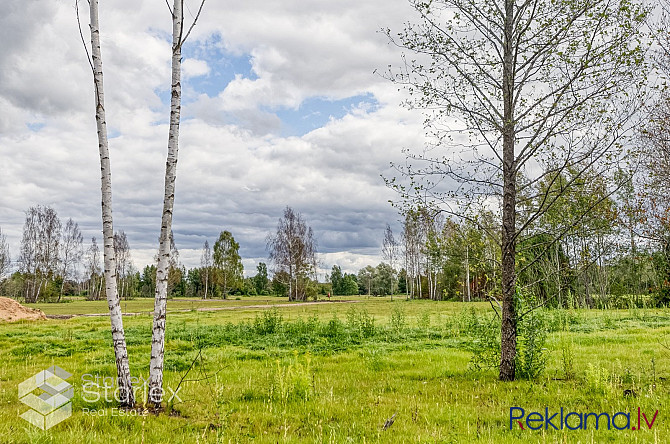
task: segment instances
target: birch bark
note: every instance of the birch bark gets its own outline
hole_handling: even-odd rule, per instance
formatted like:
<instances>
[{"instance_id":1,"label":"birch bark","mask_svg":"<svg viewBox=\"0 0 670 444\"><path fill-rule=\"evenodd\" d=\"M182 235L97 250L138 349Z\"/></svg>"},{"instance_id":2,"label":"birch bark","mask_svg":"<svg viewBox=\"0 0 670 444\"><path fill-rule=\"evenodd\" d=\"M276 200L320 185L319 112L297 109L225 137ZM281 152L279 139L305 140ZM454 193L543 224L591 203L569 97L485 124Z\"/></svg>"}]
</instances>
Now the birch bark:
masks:
<instances>
[{"instance_id":1,"label":"birch bark","mask_svg":"<svg viewBox=\"0 0 670 444\"><path fill-rule=\"evenodd\" d=\"M118 386L121 406L132 407L135 403L133 392L119 297L117 293L115 255L113 245L112 191L111 174L104 101L103 74L100 41L98 10L98 0L89 0L90 10L90 27L92 51L92 62L95 90L96 112L96 119L101 169L102 216L103 224L105 280L105 287L111 323L112 338L116 361Z\"/></svg>"},{"instance_id":2,"label":"birch bark","mask_svg":"<svg viewBox=\"0 0 670 444\"><path fill-rule=\"evenodd\" d=\"M163 208L157 271L154 315L152 335L149 388L149 402L156 408L160 408L163 396L163 378L167 293L170 252L170 235L172 228L172 221L178 152L181 98L181 51L183 27L182 0L174 0L172 12L173 32L172 52L171 105L168 145L168 154L166 164L164 203Z\"/></svg>"}]
</instances>

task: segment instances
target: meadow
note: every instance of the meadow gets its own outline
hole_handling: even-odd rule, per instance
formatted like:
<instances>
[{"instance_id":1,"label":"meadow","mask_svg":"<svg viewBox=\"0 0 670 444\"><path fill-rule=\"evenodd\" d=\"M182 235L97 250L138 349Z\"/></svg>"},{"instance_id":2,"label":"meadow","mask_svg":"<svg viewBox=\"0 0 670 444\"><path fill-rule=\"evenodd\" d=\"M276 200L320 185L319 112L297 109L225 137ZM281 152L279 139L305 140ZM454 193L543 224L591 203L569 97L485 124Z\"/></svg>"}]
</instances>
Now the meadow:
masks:
<instances>
[{"instance_id":1,"label":"meadow","mask_svg":"<svg viewBox=\"0 0 670 444\"><path fill-rule=\"evenodd\" d=\"M542 310L539 314L548 333L545 345L546 367L535 379L501 383L494 369L472 366L473 344L479 344L482 327L496 321L489 304L357 297L311 305L289 304L283 299L265 297L245 298L238 300L169 300L165 386L178 394L158 417L140 410L129 412L115 410L115 402L106 402L99 387L97 400L83 384L95 376L113 381L115 369L107 316L65 316L106 312L106 302L73 301L68 303L30 305L62 318L43 321L0 324L0 443L229 443L242 442L367 443L515 443L666 442L670 426L670 349L670 312L666 309L584 310ZM73 416L44 432L18 417L28 409L18 399L17 389L19 382L55 364L73 374L68 381L74 385ZM589 427L585 430L522 429L509 421L510 407L553 414L563 407L566 412L631 412L631 425L637 426L637 408L650 419L659 410L651 430L645 425L636 431ZM122 303L124 311L138 314L124 318L133 377L148 378L152 300L137 299Z\"/></svg>"}]
</instances>

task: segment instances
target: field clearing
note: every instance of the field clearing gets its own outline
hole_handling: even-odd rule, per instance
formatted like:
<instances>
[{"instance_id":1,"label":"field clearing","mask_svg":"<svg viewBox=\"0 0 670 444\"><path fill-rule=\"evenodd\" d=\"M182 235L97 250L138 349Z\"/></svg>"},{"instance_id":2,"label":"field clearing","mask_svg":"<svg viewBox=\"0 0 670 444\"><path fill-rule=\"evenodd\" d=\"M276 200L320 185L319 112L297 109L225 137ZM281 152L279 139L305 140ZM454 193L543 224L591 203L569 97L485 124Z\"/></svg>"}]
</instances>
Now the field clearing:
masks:
<instances>
[{"instance_id":1,"label":"field clearing","mask_svg":"<svg viewBox=\"0 0 670 444\"><path fill-rule=\"evenodd\" d=\"M92 402L82 386L89 376L112 377L116 374L107 317L78 317L26 323L0 324L0 443L131 443L330 442L440 443L447 442L665 442L670 430L670 352L658 343L670 335L670 311L661 309L543 311L550 332L547 341L548 362L545 372L535 381L498 382L495 370L476 371L468 366L472 354L466 346L472 339L467 321L477 315L481 320L492 313L488 304L421 301L381 298L345 298L358 302L269 307L274 304L289 304L283 299L267 297L243 298L239 300L213 301L169 300L168 310L189 309L168 315L165 386L174 389L195 361L179 392L180 401L170 406L171 414L135 416L113 410L114 404L101 399ZM68 381L75 385L72 417L44 432L18 418L27 408L18 400L17 384L54 364L74 374ZM521 407L528 411L561 410L581 412L644 412L650 417L659 410L652 430L545 430L509 430L509 407ZM133 376L148 378L151 326L150 314L124 318ZM49 315L105 313L106 302L75 301L64 304L35 304ZM122 302L124 312L150 312L153 299ZM233 310L197 311L202 308L241 307ZM385 431L382 425L395 414L393 424ZM83 409L96 410L97 415L87 414ZM248 308L265 303L269 308Z\"/></svg>"}]
</instances>

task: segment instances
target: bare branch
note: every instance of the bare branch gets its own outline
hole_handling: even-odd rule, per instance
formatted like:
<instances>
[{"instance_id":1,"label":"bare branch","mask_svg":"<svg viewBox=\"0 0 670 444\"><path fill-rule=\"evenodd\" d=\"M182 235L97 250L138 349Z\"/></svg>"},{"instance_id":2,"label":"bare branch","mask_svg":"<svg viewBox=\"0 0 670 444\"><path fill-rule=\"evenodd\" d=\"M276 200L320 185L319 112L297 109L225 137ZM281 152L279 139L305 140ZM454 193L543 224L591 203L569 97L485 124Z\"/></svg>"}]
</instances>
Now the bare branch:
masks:
<instances>
[{"instance_id":1,"label":"bare branch","mask_svg":"<svg viewBox=\"0 0 670 444\"><path fill-rule=\"evenodd\" d=\"M201 13L205 2L205 0L202 0L197 13L192 24L191 25L185 36L181 39L180 46L183 45L188 38L191 32L196 24Z\"/></svg>"}]
</instances>

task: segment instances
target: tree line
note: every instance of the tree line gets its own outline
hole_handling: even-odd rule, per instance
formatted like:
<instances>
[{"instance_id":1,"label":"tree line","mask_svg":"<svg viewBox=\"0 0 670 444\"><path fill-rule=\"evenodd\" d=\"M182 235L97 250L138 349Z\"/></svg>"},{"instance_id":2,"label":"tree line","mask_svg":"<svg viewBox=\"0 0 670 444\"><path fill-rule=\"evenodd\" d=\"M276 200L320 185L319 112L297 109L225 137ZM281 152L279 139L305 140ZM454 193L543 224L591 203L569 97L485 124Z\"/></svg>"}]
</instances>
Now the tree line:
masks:
<instances>
[{"instance_id":1,"label":"tree line","mask_svg":"<svg viewBox=\"0 0 670 444\"><path fill-rule=\"evenodd\" d=\"M169 235L170 255L167 272L167 297L225 298L241 295L269 295L286 296L293 300L301 300L321 294L327 294L327 288L316 280L316 243L312 229L308 227L301 214L287 207L278 223L276 232L267 238L270 267L264 261L257 264L255 276L245 278L239 244L229 230L222 231L211 248L208 240L203 244L200 266L188 269L181 263L173 235ZM31 303L40 302L60 302L63 296L78 295L90 300L106 299L105 275L101 263L102 256L95 236L86 247L79 225L70 218L63 224L56 211L48 206L34 206L27 210L16 270L4 279L13 266L8 243L0 227L0 293ZM113 242L116 288L121 299L131 299L137 297L154 297L157 288L158 266L158 252L154 258L154 262L139 270L133 264L130 245L126 233L122 230L114 233Z\"/></svg>"}]
</instances>

